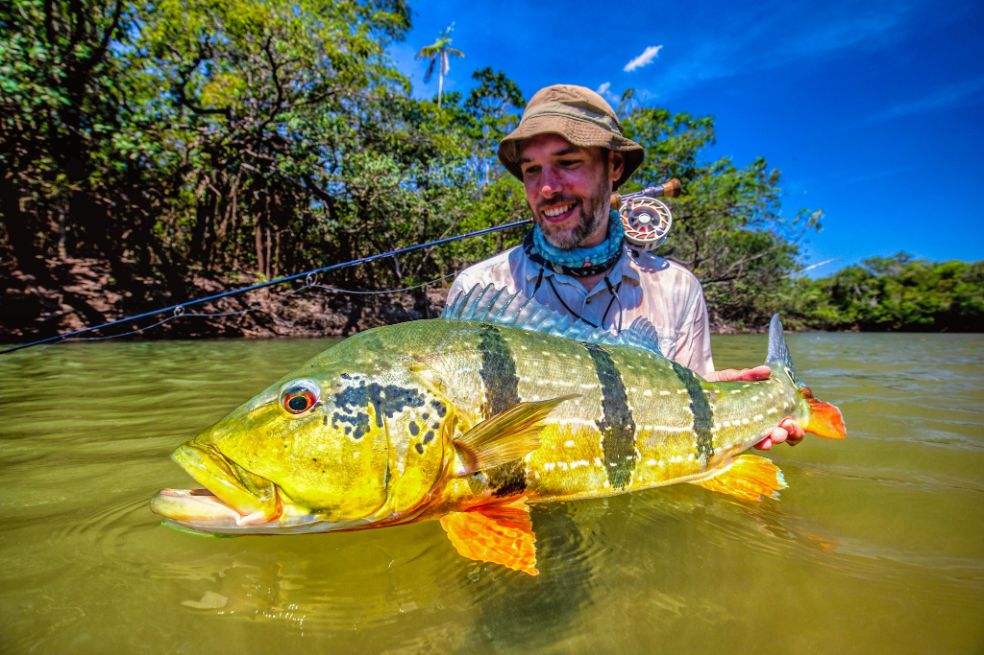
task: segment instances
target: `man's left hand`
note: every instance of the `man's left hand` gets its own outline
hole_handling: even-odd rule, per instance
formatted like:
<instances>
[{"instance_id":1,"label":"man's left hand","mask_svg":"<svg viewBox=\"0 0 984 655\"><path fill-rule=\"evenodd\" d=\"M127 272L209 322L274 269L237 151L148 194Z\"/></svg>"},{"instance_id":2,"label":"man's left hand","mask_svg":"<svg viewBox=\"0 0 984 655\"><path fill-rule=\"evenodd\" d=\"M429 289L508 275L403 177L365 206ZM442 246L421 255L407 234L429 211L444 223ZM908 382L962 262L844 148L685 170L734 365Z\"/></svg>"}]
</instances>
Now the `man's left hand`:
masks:
<instances>
[{"instance_id":1,"label":"man's left hand","mask_svg":"<svg viewBox=\"0 0 984 655\"><path fill-rule=\"evenodd\" d=\"M793 418L786 417L759 442L754 447L763 450L770 450L773 445L785 442L792 446L797 444L805 437L805 432ZM707 379L711 381L722 382L747 381L760 381L770 378L771 370L766 364L757 367L748 369L727 369L713 372Z\"/></svg>"}]
</instances>

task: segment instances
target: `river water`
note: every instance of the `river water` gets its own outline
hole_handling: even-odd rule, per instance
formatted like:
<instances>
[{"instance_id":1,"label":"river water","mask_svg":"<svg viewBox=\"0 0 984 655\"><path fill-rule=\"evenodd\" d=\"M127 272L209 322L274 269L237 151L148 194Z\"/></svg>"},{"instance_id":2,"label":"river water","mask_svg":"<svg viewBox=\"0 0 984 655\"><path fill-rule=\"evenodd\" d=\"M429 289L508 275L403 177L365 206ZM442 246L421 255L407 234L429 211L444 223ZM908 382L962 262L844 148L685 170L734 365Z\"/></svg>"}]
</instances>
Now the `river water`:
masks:
<instances>
[{"instance_id":1,"label":"river water","mask_svg":"<svg viewBox=\"0 0 984 655\"><path fill-rule=\"evenodd\" d=\"M359 533L206 539L166 529L147 507L158 488L195 486L168 457L171 450L331 342L308 340L61 344L0 357L0 651L14 653L477 653L983 653L984 637L984 335L799 334L788 337L800 376L822 398L842 407L850 437L840 442L808 437L801 446L776 448L769 456L783 469L789 486L778 501L743 502L686 484L600 500L534 507L541 575L537 578L458 557L436 521ZM765 336L716 337L714 348L718 366L754 365L764 357Z\"/></svg>"}]
</instances>

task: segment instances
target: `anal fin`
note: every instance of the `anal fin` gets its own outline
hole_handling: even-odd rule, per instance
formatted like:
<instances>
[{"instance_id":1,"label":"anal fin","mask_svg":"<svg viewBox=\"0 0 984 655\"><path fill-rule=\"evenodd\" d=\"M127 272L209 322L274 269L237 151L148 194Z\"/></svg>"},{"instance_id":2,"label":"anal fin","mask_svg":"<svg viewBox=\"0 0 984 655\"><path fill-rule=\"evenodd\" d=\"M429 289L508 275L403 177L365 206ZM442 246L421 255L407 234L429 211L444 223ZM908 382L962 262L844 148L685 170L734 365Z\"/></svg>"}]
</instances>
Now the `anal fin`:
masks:
<instances>
[{"instance_id":1,"label":"anal fin","mask_svg":"<svg viewBox=\"0 0 984 655\"><path fill-rule=\"evenodd\" d=\"M483 505L464 511L452 512L440 518L440 522L458 553L469 559L494 563L535 576L539 573L536 567L535 537L529 512L529 507L523 497L508 503Z\"/></svg>"},{"instance_id":2,"label":"anal fin","mask_svg":"<svg viewBox=\"0 0 984 655\"><path fill-rule=\"evenodd\" d=\"M770 459L750 454L744 454L736 458L722 471L710 478L692 483L710 490L730 495L745 500L759 501L765 495L774 499L778 498L778 491L787 487L780 469Z\"/></svg>"}]
</instances>

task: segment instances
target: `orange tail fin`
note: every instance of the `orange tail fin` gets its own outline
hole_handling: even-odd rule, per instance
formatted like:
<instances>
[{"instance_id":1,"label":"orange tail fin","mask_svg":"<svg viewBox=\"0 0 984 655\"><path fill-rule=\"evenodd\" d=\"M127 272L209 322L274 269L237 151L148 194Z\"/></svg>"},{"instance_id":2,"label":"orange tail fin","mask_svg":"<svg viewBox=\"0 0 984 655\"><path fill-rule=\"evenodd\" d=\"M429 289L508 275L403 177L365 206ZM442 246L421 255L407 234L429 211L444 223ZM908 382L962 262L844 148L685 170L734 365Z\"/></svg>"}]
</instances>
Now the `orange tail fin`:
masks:
<instances>
[{"instance_id":1,"label":"orange tail fin","mask_svg":"<svg viewBox=\"0 0 984 655\"><path fill-rule=\"evenodd\" d=\"M837 407L829 403L823 402L813 397L808 388L804 390L810 409L810 415L807 423L803 426L806 431L821 437L835 439L844 439L846 435L846 429L842 414Z\"/></svg>"}]
</instances>

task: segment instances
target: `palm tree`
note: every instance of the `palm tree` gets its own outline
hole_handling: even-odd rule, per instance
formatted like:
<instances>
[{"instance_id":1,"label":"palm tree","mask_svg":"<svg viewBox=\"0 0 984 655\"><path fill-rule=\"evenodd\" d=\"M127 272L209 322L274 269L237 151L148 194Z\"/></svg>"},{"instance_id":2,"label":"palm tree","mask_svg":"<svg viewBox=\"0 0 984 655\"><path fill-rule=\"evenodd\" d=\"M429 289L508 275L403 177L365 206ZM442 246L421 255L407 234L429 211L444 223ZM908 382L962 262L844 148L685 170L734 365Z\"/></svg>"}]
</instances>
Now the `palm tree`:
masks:
<instances>
[{"instance_id":1,"label":"palm tree","mask_svg":"<svg viewBox=\"0 0 984 655\"><path fill-rule=\"evenodd\" d=\"M429 66L424 77L424 83L429 82L436 66L439 62L439 69L438 108L441 104L444 77L449 70L449 55L464 57L464 53L450 46L452 41L451 34L454 28L454 22L441 33L433 44L424 47L417 53L416 58L426 58L430 60Z\"/></svg>"}]
</instances>

